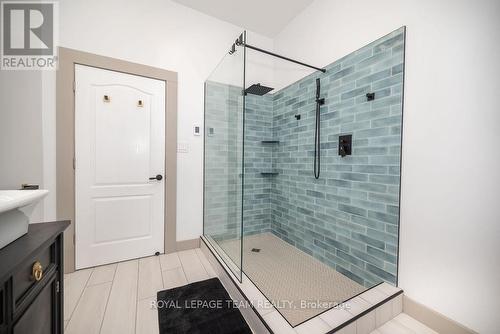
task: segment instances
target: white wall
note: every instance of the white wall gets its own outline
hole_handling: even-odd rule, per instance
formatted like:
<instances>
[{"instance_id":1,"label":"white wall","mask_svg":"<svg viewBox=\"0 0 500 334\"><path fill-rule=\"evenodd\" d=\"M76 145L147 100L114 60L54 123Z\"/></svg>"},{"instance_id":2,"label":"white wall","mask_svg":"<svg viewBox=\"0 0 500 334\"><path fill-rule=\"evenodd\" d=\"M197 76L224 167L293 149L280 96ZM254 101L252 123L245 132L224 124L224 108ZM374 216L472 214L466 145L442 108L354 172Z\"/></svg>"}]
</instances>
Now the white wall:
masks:
<instances>
[{"instance_id":1,"label":"white wall","mask_svg":"<svg viewBox=\"0 0 500 334\"><path fill-rule=\"evenodd\" d=\"M500 177L500 116L498 99L500 87L500 2L496 0L471 1L461 0L428 0L410 1L388 0L371 1L357 0L317 0L289 24L275 39L276 52L324 66L403 25L407 26L406 78L404 116L399 284L408 296L481 333L495 333L500 327L500 319L496 314L500 308L500 222L498 213ZM293 80L301 75L294 72L277 71L276 80Z\"/></svg>"},{"instance_id":2,"label":"white wall","mask_svg":"<svg viewBox=\"0 0 500 334\"><path fill-rule=\"evenodd\" d=\"M196 238L202 234L202 188L203 136L193 136L193 124L203 125L203 84L237 37L244 29L213 18L168 0L139 1L97 0L61 0L60 5L60 46L117 58L175 71L179 73L178 116L178 142L188 144L189 153L178 153L177 170L177 240L184 240ZM53 219L55 215L55 138L54 75L46 74L43 78L44 99L43 103L44 155L44 183L52 192L52 197L45 201L46 219ZM267 48L272 48L272 41L268 38L249 32L248 37L257 44Z\"/></svg>"},{"instance_id":3,"label":"white wall","mask_svg":"<svg viewBox=\"0 0 500 334\"><path fill-rule=\"evenodd\" d=\"M26 71L2 71L0 73L0 189L19 189L23 183L37 184L41 185L43 181L42 168L42 135L41 114L39 107L41 100L41 88L42 84L40 72ZM37 205L31 216L31 222L37 222L42 221L43 211L42 205Z\"/></svg>"}]
</instances>

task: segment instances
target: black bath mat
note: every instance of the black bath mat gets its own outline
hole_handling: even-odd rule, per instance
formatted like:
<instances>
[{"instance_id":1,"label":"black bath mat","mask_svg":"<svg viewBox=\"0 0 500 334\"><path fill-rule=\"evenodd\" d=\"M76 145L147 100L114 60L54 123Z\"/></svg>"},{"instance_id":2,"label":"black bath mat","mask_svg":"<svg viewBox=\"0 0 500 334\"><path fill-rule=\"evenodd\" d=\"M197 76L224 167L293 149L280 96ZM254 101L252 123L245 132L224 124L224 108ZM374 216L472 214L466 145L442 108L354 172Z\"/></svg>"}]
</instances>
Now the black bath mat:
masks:
<instances>
[{"instance_id":1,"label":"black bath mat","mask_svg":"<svg viewBox=\"0 0 500 334\"><path fill-rule=\"evenodd\" d=\"M157 297L157 302L160 334L203 333L226 334L239 334L252 333L239 310L233 306L231 298L217 277L203 281L194 283L180 287L158 292Z\"/></svg>"}]
</instances>

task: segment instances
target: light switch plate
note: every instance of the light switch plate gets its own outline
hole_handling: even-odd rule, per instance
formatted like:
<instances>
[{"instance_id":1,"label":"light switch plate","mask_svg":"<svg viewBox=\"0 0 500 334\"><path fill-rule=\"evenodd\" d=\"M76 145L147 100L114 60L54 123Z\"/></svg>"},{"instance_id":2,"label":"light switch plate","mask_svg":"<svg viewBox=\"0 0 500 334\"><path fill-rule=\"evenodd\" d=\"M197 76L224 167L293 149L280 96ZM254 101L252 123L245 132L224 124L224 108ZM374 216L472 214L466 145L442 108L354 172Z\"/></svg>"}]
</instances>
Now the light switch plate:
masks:
<instances>
[{"instance_id":1,"label":"light switch plate","mask_svg":"<svg viewBox=\"0 0 500 334\"><path fill-rule=\"evenodd\" d=\"M201 127L198 125L194 125L193 128L193 134L196 136L200 136L201 134Z\"/></svg>"}]
</instances>

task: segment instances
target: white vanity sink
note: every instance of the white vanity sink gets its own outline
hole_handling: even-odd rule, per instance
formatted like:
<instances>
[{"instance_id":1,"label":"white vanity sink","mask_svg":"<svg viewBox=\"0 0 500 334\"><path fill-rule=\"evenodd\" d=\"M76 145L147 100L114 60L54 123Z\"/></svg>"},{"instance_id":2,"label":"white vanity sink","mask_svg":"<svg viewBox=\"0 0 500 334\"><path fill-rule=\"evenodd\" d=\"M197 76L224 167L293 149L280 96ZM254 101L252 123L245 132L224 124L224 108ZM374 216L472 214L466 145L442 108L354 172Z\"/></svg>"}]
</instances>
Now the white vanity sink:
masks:
<instances>
[{"instance_id":1,"label":"white vanity sink","mask_svg":"<svg viewBox=\"0 0 500 334\"><path fill-rule=\"evenodd\" d=\"M23 235L28 231L29 218L36 204L44 197L48 194L48 190L0 190L0 249Z\"/></svg>"}]
</instances>

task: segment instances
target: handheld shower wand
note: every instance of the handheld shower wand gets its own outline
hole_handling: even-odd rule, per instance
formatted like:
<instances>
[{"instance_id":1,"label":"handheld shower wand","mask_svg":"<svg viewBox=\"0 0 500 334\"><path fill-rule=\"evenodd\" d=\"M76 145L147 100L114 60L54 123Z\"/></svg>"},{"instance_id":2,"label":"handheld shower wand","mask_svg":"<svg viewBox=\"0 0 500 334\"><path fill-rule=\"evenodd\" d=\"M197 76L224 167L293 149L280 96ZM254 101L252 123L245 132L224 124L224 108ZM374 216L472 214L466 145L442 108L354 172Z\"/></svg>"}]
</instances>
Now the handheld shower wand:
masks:
<instances>
[{"instance_id":1,"label":"handheld shower wand","mask_svg":"<svg viewBox=\"0 0 500 334\"><path fill-rule=\"evenodd\" d=\"M320 106L325 103L325 99L320 97L320 93L321 87L319 78L316 79L316 109L315 132L314 163L314 175L317 180L320 175L320 147L321 143L320 136Z\"/></svg>"}]
</instances>

